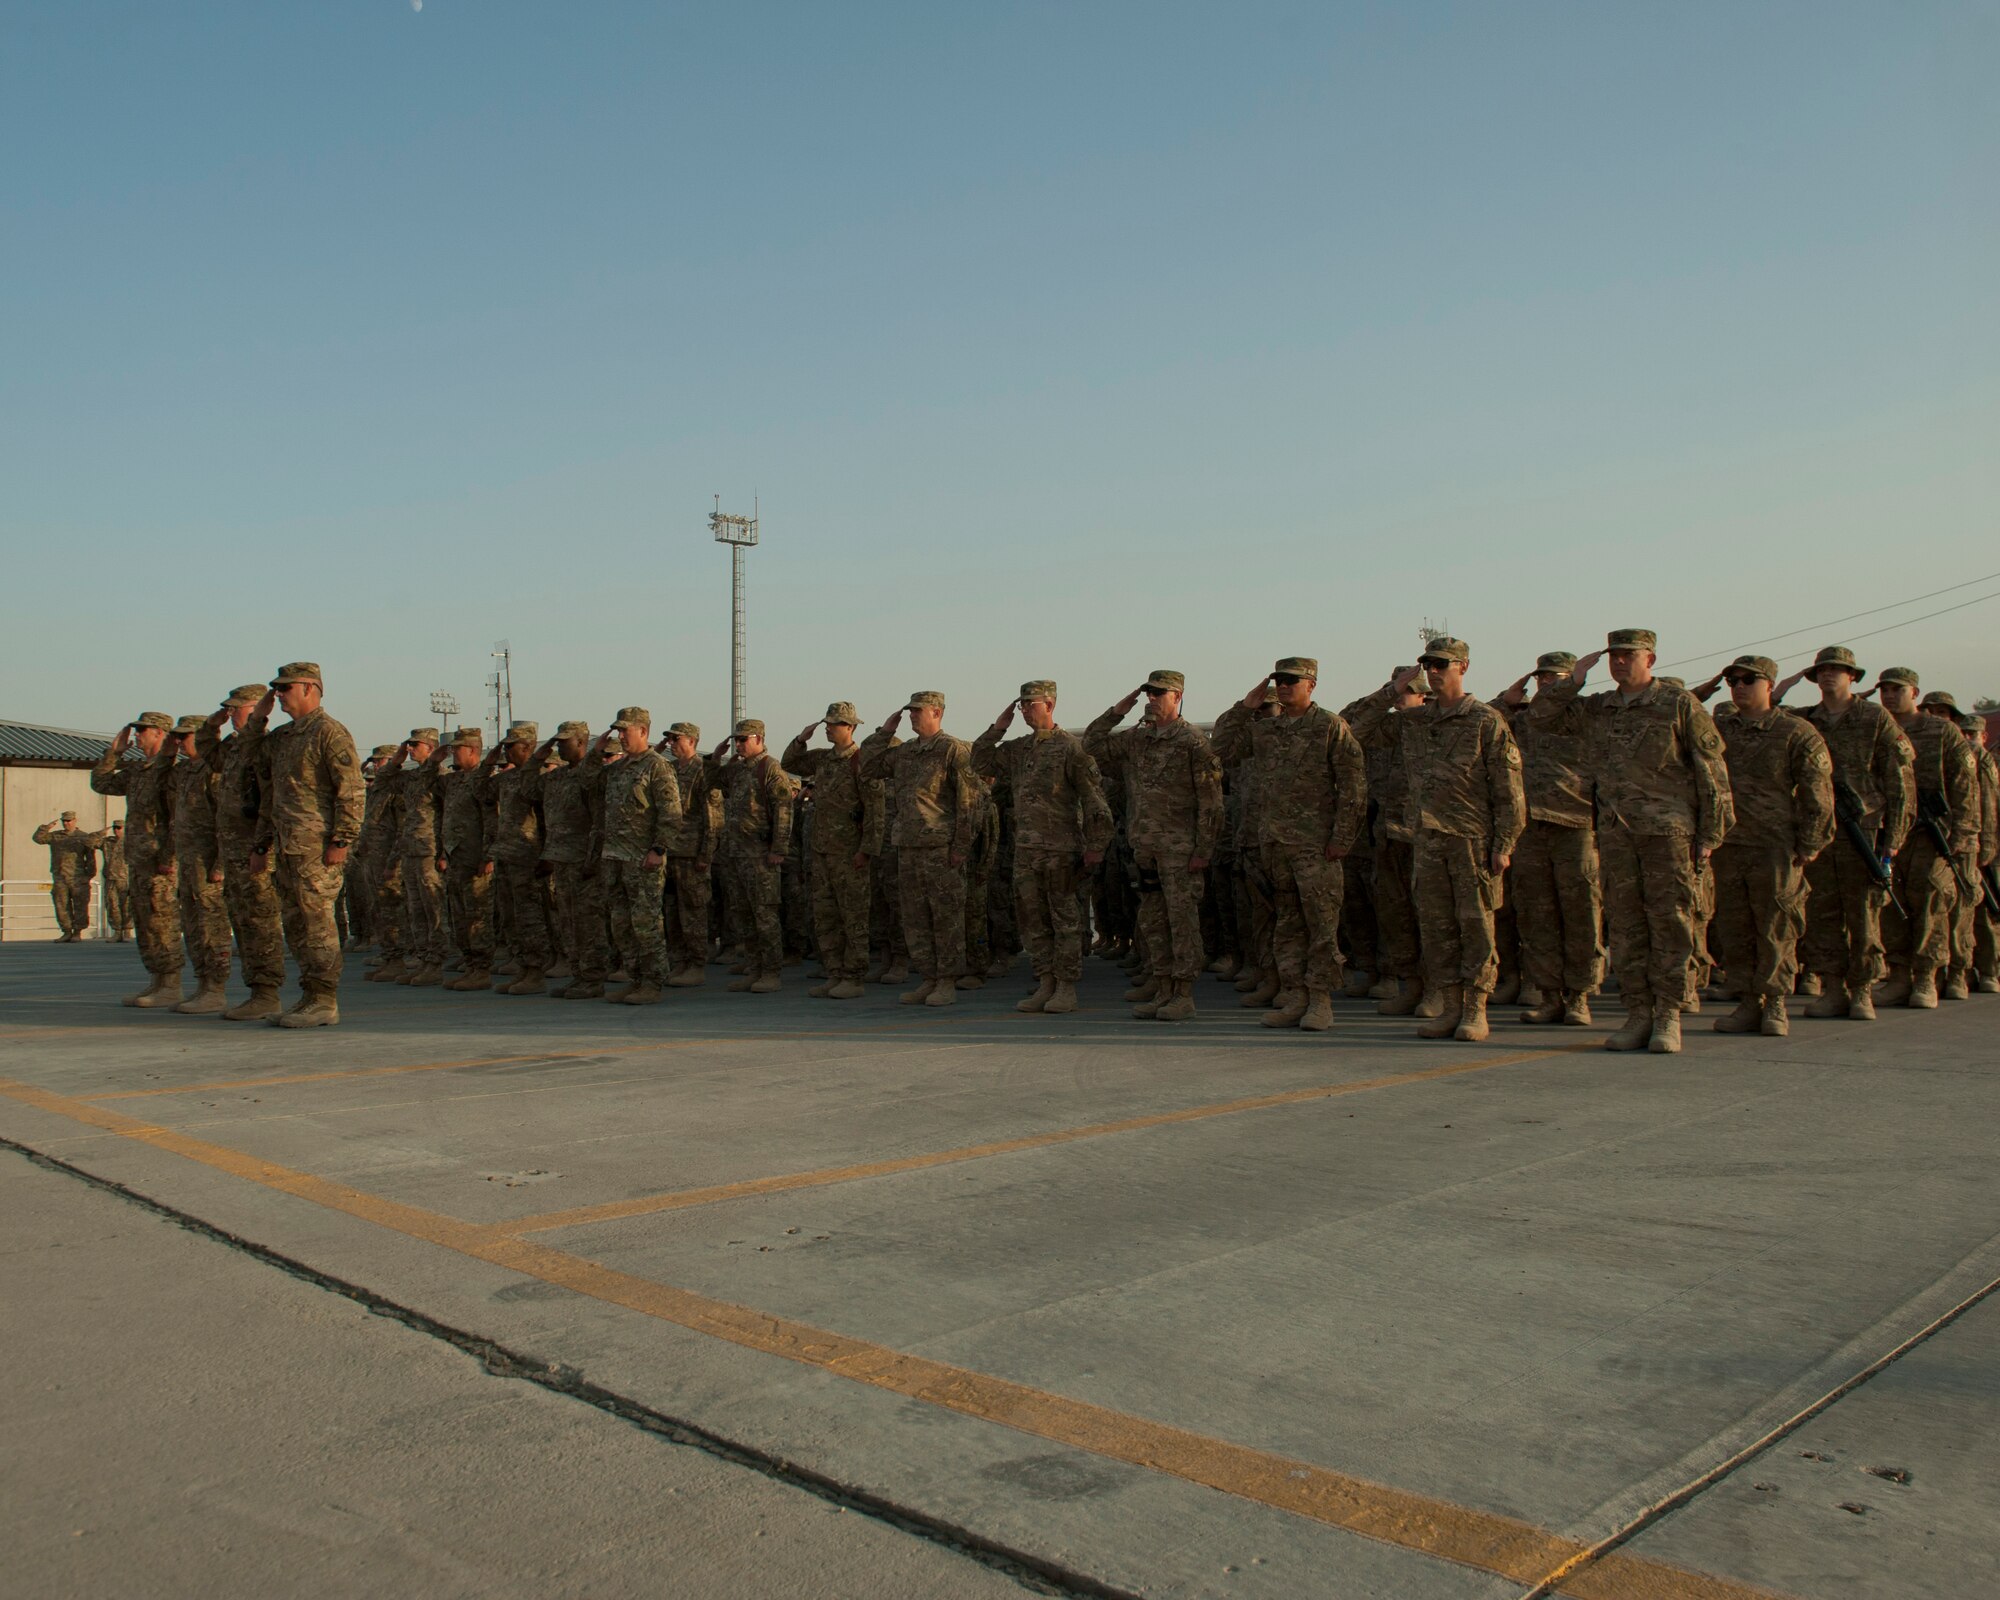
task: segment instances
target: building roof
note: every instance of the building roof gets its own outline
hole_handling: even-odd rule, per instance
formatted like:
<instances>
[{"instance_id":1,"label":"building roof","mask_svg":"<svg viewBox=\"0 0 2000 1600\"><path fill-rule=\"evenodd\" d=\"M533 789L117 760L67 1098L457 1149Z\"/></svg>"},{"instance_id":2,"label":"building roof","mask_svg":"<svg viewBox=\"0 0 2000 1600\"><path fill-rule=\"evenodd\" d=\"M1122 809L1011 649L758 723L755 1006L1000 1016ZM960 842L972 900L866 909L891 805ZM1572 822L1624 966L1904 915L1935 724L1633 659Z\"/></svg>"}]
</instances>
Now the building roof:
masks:
<instances>
[{"instance_id":1,"label":"building roof","mask_svg":"<svg viewBox=\"0 0 2000 1600\"><path fill-rule=\"evenodd\" d=\"M111 735L52 727L0 718L0 763L17 762L95 763L111 744Z\"/></svg>"}]
</instances>

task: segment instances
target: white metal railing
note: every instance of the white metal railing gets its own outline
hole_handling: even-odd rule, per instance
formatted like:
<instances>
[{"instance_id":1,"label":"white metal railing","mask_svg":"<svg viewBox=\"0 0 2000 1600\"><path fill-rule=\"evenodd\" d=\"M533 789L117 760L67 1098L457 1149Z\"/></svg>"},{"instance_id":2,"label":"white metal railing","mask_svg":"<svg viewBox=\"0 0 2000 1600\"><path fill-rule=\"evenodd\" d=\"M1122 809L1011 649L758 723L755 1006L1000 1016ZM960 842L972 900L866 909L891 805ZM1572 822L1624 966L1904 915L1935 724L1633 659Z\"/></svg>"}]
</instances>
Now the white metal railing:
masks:
<instances>
[{"instance_id":1,"label":"white metal railing","mask_svg":"<svg viewBox=\"0 0 2000 1600\"><path fill-rule=\"evenodd\" d=\"M47 879L0 879L0 941L54 940L61 935L51 896L52 882ZM108 938L111 930L105 926L103 880L100 876L91 881L89 938Z\"/></svg>"}]
</instances>

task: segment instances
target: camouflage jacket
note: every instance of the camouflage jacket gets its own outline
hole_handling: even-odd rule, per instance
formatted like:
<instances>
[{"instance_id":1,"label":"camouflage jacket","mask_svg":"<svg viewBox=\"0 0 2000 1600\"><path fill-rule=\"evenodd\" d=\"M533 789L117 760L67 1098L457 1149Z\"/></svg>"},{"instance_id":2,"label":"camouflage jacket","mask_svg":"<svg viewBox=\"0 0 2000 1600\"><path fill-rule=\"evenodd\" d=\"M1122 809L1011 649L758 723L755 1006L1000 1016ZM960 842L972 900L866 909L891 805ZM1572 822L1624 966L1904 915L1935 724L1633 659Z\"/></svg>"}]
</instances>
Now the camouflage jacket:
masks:
<instances>
[{"instance_id":1,"label":"camouflage jacket","mask_svg":"<svg viewBox=\"0 0 2000 1600\"><path fill-rule=\"evenodd\" d=\"M809 749L804 739L795 738L786 748L780 762L785 770L814 784L807 839L814 852L849 857L859 852L874 856L881 853L885 822L884 787L881 781L860 777L860 744L853 744L845 757L831 748Z\"/></svg>"},{"instance_id":2,"label":"camouflage jacket","mask_svg":"<svg viewBox=\"0 0 2000 1600\"><path fill-rule=\"evenodd\" d=\"M1132 729L1117 729L1121 714L1114 707L1093 720L1086 730L1085 745L1106 774L1119 776L1127 783L1132 805L1128 820L1128 840L1135 851L1212 859L1219 843L1224 810L1221 788L1221 765L1209 740L1184 717L1163 725L1147 719ZM1269 790L1260 794L1260 814L1271 805Z\"/></svg>"},{"instance_id":3,"label":"camouflage jacket","mask_svg":"<svg viewBox=\"0 0 2000 1600\"><path fill-rule=\"evenodd\" d=\"M360 831L364 799L359 760L351 735L344 726L319 708L266 734L259 756L260 811L256 845L289 856L314 854L334 845L351 846Z\"/></svg>"},{"instance_id":4,"label":"camouflage jacket","mask_svg":"<svg viewBox=\"0 0 2000 1600\"><path fill-rule=\"evenodd\" d=\"M1593 791L1588 769L1583 732L1558 725L1537 726L1525 715L1526 705L1511 709L1499 708L1508 721L1521 753L1523 790L1530 820L1564 828L1586 829L1594 826Z\"/></svg>"},{"instance_id":5,"label":"camouflage jacket","mask_svg":"<svg viewBox=\"0 0 2000 1600\"><path fill-rule=\"evenodd\" d=\"M780 763L766 751L753 759L727 762L722 766L720 783L724 805L724 847L743 855L790 854L794 787Z\"/></svg>"},{"instance_id":6,"label":"camouflage jacket","mask_svg":"<svg viewBox=\"0 0 2000 1600\"><path fill-rule=\"evenodd\" d=\"M1341 714L1364 752L1368 797L1375 810L1374 841L1377 845L1391 840L1407 844L1413 839L1408 806L1408 775L1402 752L1403 740L1419 707L1407 711L1396 709L1394 693L1387 686L1348 705Z\"/></svg>"},{"instance_id":7,"label":"camouflage jacket","mask_svg":"<svg viewBox=\"0 0 2000 1600\"><path fill-rule=\"evenodd\" d=\"M532 776L531 797L540 805L543 824L541 860L565 864L582 864L594 859L594 814L596 791L602 782L605 768L600 755L593 747L577 764L561 763L547 766Z\"/></svg>"},{"instance_id":8,"label":"camouflage jacket","mask_svg":"<svg viewBox=\"0 0 2000 1600\"><path fill-rule=\"evenodd\" d=\"M1953 856L1977 853L1979 842L1979 790L1976 763L1971 746L1960 729L1947 719L1918 712L1897 720L1913 751L1912 774L1920 817L1927 796L1942 795L1946 814L1944 826Z\"/></svg>"},{"instance_id":9,"label":"camouflage jacket","mask_svg":"<svg viewBox=\"0 0 2000 1600\"><path fill-rule=\"evenodd\" d=\"M2000 857L2000 764L1991 750L1973 744L1980 783L1980 839L1977 862L1982 867L1994 864Z\"/></svg>"},{"instance_id":10,"label":"camouflage jacket","mask_svg":"<svg viewBox=\"0 0 2000 1600\"><path fill-rule=\"evenodd\" d=\"M1815 727L1829 751L1834 779L1851 787L1861 804L1863 831L1881 830L1883 849L1900 850L1914 819L1914 789L1911 777L1912 750L1891 715L1874 703L1856 698L1838 716L1822 704L1789 712Z\"/></svg>"},{"instance_id":11,"label":"camouflage jacket","mask_svg":"<svg viewBox=\"0 0 2000 1600\"><path fill-rule=\"evenodd\" d=\"M1594 785L1598 827L1615 826L1635 834L1686 836L1705 849L1718 845L1734 822L1722 742L1711 718L1691 694L1656 679L1628 700L1616 689L1583 697L1576 682L1565 678L1538 692L1523 714L1531 728L1583 733L1587 769Z\"/></svg>"},{"instance_id":12,"label":"camouflage jacket","mask_svg":"<svg viewBox=\"0 0 2000 1600\"><path fill-rule=\"evenodd\" d=\"M486 778L476 768L462 769L452 766L435 773L432 788L438 807L439 857L460 866L477 865L491 858L490 840L491 814L485 795Z\"/></svg>"},{"instance_id":13,"label":"camouflage jacket","mask_svg":"<svg viewBox=\"0 0 2000 1600\"><path fill-rule=\"evenodd\" d=\"M673 836L683 819L683 807L673 763L657 751L647 750L604 765L598 829L602 859L614 861L637 861L654 850L668 855Z\"/></svg>"},{"instance_id":14,"label":"camouflage jacket","mask_svg":"<svg viewBox=\"0 0 2000 1600\"><path fill-rule=\"evenodd\" d=\"M1521 755L1505 719L1495 708L1469 694L1451 708L1434 699L1412 714L1401 745L1408 783L1407 814L1411 830L1474 839L1494 853L1510 856L1527 822Z\"/></svg>"},{"instance_id":15,"label":"camouflage jacket","mask_svg":"<svg viewBox=\"0 0 2000 1600\"><path fill-rule=\"evenodd\" d=\"M33 843L48 847L50 854L50 870L52 878L60 882L90 881L96 874L96 852L112 837L109 828L100 832L88 833L80 829L64 830L59 822L44 824L33 833Z\"/></svg>"},{"instance_id":16,"label":"camouflage jacket","mask_svg":"<svg viewBox=\"0 0 2000 1600\"><path fill-rule=\"evenodd\" d=\"M1735 821L1723 843L1774 849L1809 861L1833 840L1832 760L1816 730L1795 717L1775 710L1759 718L1741 714L1716 717L1716 724L1723 740Z\"/></svg>"},{"instance_id":17,"label":"camouflage jacket","mask_svg":"<svg viewBox=\"0 0 2000 1600\"><path fill-rule=\"evenodd\" d=\"M419 764L408 763L387 777L392 789L394 807L395 853L400 856L434 858L440 854L439 833L441 806L437 783L441 771L434 758Z\"/></svg>"},{"instance_id":18,"label":"camouflage jacket","mask_svg":"<svg viewBox=\"0 0 2000 1600\"><path fill-rule=\"evenodd\" d=\"M944 847L964 857L970 849L975 796L970 782L971 754L969 745L943 732L903 743L879 730L863 742L860 775L864 780L881 780L892 790L894 814L892 840L899 847Z\"/></svg>"},{"instance_id":19,"label":"camouflage jacket","mask_svg":"<svg viewBox=\"0 0 2000 1600\"><path fill-rule=\"evenodd\" d=\"M1347 852L1353 848L1366 823L1367 795L1365 754L1345 720L1315 704L1299 716L1259 717L1239 701L1231 705L1216 722L1213 739L1215 753L1225 764L1246 761L1256 770L1258 844L1296 850Z\"/></svg>"},{"instance_id":20,"label":"camouflage jacket","mask_svg":"<svg viewBox=\"0 0 2000 1600\"><path fill-rule=\"evenodd\" d=\"M683 816L672 837L668 852L672 856L700 861L712 861L721 842L725 819L724 796L715 779L715 769L700 753L683 759L671 758L683 804Z\"/></svg>"},{"instance_id":21,"label":"camouflage jacket","mask_svg":"<svg viewBox=\"0 0 2000 1600\"><path fill-rule=\"evenodd\" d=\"M543 856L544 825L541 804L541 787L547 768L532 769L508 766L491 771L484 780L484 795L493 812L486 856L499 864L528 869L540 863Z\"/></svg>"},{"instance_id":22,"label":"camouflage jacket","mask_svg":"<svg viewBox=\"0 0 2000 1600\"><path fill-rule=\"evenodd\" d=\"M976 792L973 813L971 846L966 858L965 869L969 880L975 884L989 881L1001 844L1001 817L994 795L996 782L974 770L970 780ZM984 902L968 902L976 916Z\"/></svg>"},{"instance_id":23,"label":"camouflage jacket","mask_svg":"<svg viewBox=\"0 0 2000 1600\"><path fill-rule=\"evenodd\" d=\"M99 847L103 856L103 878L108 885L124 886L129 882L123 842L119 836L107 830L100 836L102 841Z\"/></svg>"},{"instance_id":24,"label":"camouflage jacket","mask_svg":"<svg viewBox=\"0 0 2000 1600\"><path fill-rule=\"evenodd\" d=\"M205 726L196 736L196 754L208 761L218 778L213 801L215 834L221 854L226 861L239 862L250 853L255 840L259 798L257 792L257 763L268 720L253 713L242 729L221 737L217 730Z\"/></svg>"},{"instance_id":25,"label":"camouflage jacket","mask_svg":"<svg viewBox=\"0 0 2000 1600\"><path fill-rule=\"evenodd\" d=\"M181 757L175 762L170 775L174 852L183 869L206 873L218 860L217 803L221 777L214 762L207 755L199 754Z\"/></svg>"},{"instance_id":26,"label":"camouflage jacket","mask_svg":"<svg viewBox=\"0 0 2000 1600\"><path fill-rule=\"evenodd\" d=\"M1004 743L1001 734L989 726L971 745L975 772L1010 787L1014 847L1075 852L1100 852L1108 849L1115 825L1096 763L1077 736L1060 728L1026 734Z\"/></svg>"},{"instance_id":27,"label":"camouflage jacket","mask_svg":"<svg viewBox=\"0 0 2000 1600\"><path fill-rule=\"evenodd\" d=\"M91 789L100 795L124 797L127 803L125 841L128 859L150 866L172 858L172 823L169 778L175 754L170 740L155 757L122 761L108 749L91 773Z\"/></svg>"},{"instance_id":28,"label":"camouflage jacket","mask_svg":"<svg viewBox=\"0 0 2000 1600\"><path fill-rule=\"evenodd\" d=\"M357 852L371 860L387 857L393 859L395 810L389 773L379 773L364 780L364 803L362 828L357 840Z\"/></svg>"}]
</instances>

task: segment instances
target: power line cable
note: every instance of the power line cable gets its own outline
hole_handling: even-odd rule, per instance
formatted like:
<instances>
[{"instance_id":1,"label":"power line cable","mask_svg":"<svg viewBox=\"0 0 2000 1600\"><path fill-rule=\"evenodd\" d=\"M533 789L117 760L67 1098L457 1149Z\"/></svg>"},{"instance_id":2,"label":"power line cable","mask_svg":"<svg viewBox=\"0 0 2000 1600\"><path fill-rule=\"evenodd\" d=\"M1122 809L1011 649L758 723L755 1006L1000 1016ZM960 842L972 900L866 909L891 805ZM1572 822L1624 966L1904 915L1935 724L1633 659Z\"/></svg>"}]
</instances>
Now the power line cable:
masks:
<instances>
[{"instance_id":1,"label":"power line cable","mask_svg":"<svg viewBox=\"0 0 2000 1600\"><path fill-rule=\"evenodd\" d=\"M1825 622L1747 641L1664 664L1668 668L1700 662L1745 651L1755 645L1776 642L1806 633L1814 633L1844 623L1971 587L2000 578L2000 571L1996 573L1961 581L1937 590L1867 609ZM1909 621L1926 620L1922 618L1914 618Z\"/></svg>"},{"instance_id":2,"label":"power line cable","mask_svg":"<svg viewBox=\"0 0 2000 1600\"><path fill-rule=\"evenodd\" d=\"M2000 590L1996 590L1964 602L1856 635L1849 636L1837 642L1847 644L1872 637L1999 598ZM1810 649L1789 653L1783 660L1788 660L1813 653Z\"/></svg>"}]
</instances>

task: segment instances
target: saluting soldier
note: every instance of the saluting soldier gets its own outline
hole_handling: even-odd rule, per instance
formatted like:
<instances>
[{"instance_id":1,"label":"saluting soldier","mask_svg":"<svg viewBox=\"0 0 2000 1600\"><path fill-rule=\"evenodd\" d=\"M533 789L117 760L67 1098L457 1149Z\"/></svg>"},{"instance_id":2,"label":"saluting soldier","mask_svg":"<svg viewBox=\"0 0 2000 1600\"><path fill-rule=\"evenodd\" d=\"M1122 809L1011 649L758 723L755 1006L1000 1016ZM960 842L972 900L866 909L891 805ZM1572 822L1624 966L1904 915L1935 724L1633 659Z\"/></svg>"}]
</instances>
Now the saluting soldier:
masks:
<instances>
[{"instance_id":1,"label":"saluting soldier","mask_svg":"<svg viewBox=\"0 0 2000 1600\"><path fill-rule=\"evenodd\" d=\"M75 811L63 811L55 824L43 824L34 831L33 842L48 847L50 855L51 897L60 933L58 942L77 942L89 925L89 890L96 871L96 852L110 836L110 831L86 832L79 828Z\"/></svg>"},{"instance_id":2,"label":"saluting soldier","mask_svg":"<svg viewBox=\"0 0 2000 1600\"><path fill-rule=\"evenodd\" d=\"M223 888L224 873L219 855L216 797L221 775L212 757L218 747L202 718L191 715L180 718L173 732L178 755L170 776L176 891L183 940L196 977L196 993L173 1008L178 1014L219 1015L228 1008L226 986L231 956L230 930Z\"/></svg>"},{"instance_id":3,"label":"saluting soldier","mask_svg":"<svg viewBox=\"0 0 2000 1600\"><path fill-rule=\"evenodd\" d=\"M433 792L437 799L439 852L435 865L441 875L452 934L458 946L462 971L440 987L459 992L488 991L493 985L493 937L492 892L495 875L489 825L491 810L486 801L487 773L484 766L484 735L479 727L460 726L446 743L447 765L433 778Z\"/></svg>"},{"instance_id":4,"label":"saluting soldier","mask_svg":"<svg viewBox=\"0 0 2000 1600\"><path fill-rule=\"evenodd\" d=\"M279 997L284 979L284 950L282 924L276 889L268 864L253 866L259 799L257 774L262 745L276 695L262 684L234 688L207 722L198 740L215 771L214 812L216 854L221 867L223 899L249 997L221 1013L224 1020L266 1020L283 1012ZM218 739L218 731L226 721L232 730Z\"/></svg>"},{"instance_id":5,"label":"saluting soldier","mask_svg":"<svg viewBox=\"0 0 2000 1600\"><path fill-rule=\"evenodd\" d=\"M93 792L126 799L125 847L141 958L152 977L148 988L126 998L124 1004L142 1008L170 1008L184 998L180 975L183 949L173 890L175 869L169 780L176 750L170 738L175 720L163 712L147 711L120 730L90 776ZM140 759L126 763L121 757L136 745Z\"/></svg>"},{"instance_id":6,"label":"saluting soldier","mask_svg":"<svg viewBox=\"0 0 2000 1600\"><path fill-rule=\"evenodd\" d=\"M132 935L132 913L128 871L124 846L124 819L114 819L101 838L100 848L103 858L102 872L105 926L114 942L125 942Z\"/></svg>"},{"instance_id":7,"label":"saluting soldier","mask_svg":"<svg viewBox=\"0 0 2000 1600\"><path fill-rule=\"evenodd\" d=\"M868 964L871 862L881 853L885 820L882 782L860 776L859 716L851 702L830 703L823 719L804 728L787 746L780 762L787 772L814 785L806 843L812 858L810 875L816 941L827 979L808 991L813 997L847 999L862 997ZM823 725L829 747L813 750L808 743Z\"/></svg>"},{"instance_id":8,"label":"saluting soldier","mask_svg":"<svg viewBox=\"0 0 2000 1600\"><path fill-rule=\"evenodd\" d=\"M1875 994L1876 1003L1933 1010L1937 1006L1939 973L1950 961L1950 936L1966 860L1977 855L1979 827L1977 766L1956 721L1922 714L1918 708L1919 677L1912 667L1891 667L1880 674L1877 693L1882 706L1896 721L1911 746L1915 809L1910 833L1894 864L1895 897L1885 914L1883 928L1888 977Z\"/></svg>"},{"instance_id":9,"label":"saluting soldier","mask_svg":"<svg viewBox=\"0 0 2000 1600\"><path fill-rule=\"evenodd\" d=\"M732 736L735 759L723 766L721 781L725 811L725 860L734 900L744 920L743 973L727 986L732 992L771 993L782 987L781 871L790 848L792 830L793 784L765 744L765 725L761 719L745 718L736 723Z\"/></svg>"},{"instance_id":10,"label":"saluting soldier","mask_svg":"<svg viewBox=\"0 0 2000 1600\"><path fill-rule=\"evenodd\" d=\"M673 765L650 745L651 714L641 706L622 707L598 745L601 751L617 745L621 754L606 765L602 784L597 786L600 857L613 937L632 981L605 998L613 1003L652 1004L661 1000L665 965L662 900L667 853L684 811Z\"/></svg>"}]
</instances>

